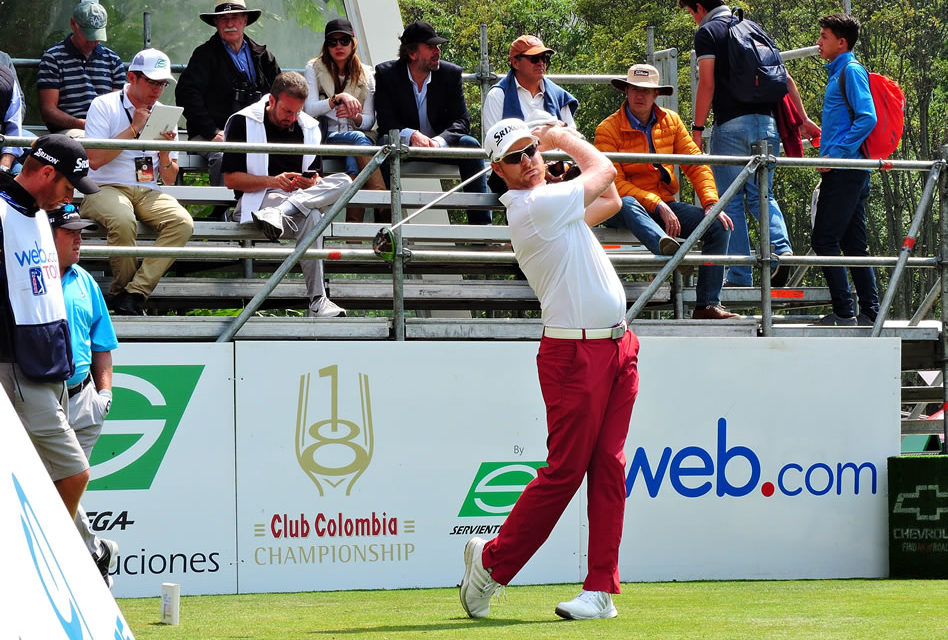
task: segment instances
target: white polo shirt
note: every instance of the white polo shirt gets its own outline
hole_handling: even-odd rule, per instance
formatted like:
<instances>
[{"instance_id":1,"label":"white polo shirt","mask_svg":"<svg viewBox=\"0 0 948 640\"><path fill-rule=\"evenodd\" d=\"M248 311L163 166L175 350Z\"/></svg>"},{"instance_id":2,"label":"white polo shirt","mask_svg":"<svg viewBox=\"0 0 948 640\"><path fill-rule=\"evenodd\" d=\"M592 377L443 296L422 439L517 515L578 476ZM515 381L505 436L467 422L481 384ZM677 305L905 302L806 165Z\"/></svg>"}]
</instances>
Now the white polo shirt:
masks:
<instances>
[{"instance_id":1,"label":"white polo shirt","mask_svg":"<svg viewBox=\"0 0 948 640\"><path fill-rule=\"evenodd\" d=\"M89 177L98 184L113 184L129 186L137 186L158 189L157 177L159 173L158 153L154 151L141 151L125 150L111 161L98 169L90 170ZM98 96L91 103L86 117L85 138L112 139L129 127L135 110L126 93L130 85L126 84L122 90ZM155 180L140 183L136 178L135 159L142 156L151 156L154 170ZM173 150L170 155L172 160L176 160L179 154Z\"/></svg>"},{"instance_id":2,"label":"white polo shirt","mask_svg":"<svg viewBox=\"0 0 948 640\"><path fill-rule=\"evenodd\" d=\"M488 92L483 107L483 130L487 131L494 124L503 118L503 111L505 96L504 91L495 85ZM517 89L517 95L524 118L529 118L530 114L538 111L545 112L544 103L545 93L541 90L534 96L530 91L522 86L514 76L514 83ZM575 128L575 124L573 114L569 106L563 106L557 117L568 126Z\"/></svg>"},{"instance_id":3,"label":"white polo shirt","mask_svg":"<svg viewBox=\"0 0 948 640\"><path fill-rule=\"evenodd\" d=\"M519 264L540 301L544 325L563 328L609 328L621 322L626 310L626 299L623 286L605 252L584 219L584 188L579 180L546 185L529 190L511 190L499 197L506 208L512 243Z\"/></svg>"}]
</instances>

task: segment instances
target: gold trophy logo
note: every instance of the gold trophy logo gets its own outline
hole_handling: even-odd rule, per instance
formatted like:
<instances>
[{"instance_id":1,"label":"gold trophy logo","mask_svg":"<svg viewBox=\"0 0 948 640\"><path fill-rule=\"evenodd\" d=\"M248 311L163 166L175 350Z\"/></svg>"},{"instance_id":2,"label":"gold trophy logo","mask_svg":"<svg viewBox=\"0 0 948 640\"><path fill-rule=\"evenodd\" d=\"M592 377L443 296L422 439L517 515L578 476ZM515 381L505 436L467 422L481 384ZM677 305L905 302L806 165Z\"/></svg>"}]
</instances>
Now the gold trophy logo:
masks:
<instances>
[{"instance_id":1,"label":"gold trophy logo","mask_svg":"<svg viewBox=\"0 0 948 640\"><path fill-rule=\"evenodd\" d=\"M319 377L330 377L330 417L309 424L308 420L311 374L301 375L296 432L296 453L300 466L316 485L320 495L324 495L323 482L335 488L348 481L345 493L349 496L353 485L370 464L373 452L373 437L371 407L368 376L364 374L358 374L360 389L363 427L353 421L339 418L338 377L338 365L332 365L319 370Z\"/></svg>"}]
</instances>

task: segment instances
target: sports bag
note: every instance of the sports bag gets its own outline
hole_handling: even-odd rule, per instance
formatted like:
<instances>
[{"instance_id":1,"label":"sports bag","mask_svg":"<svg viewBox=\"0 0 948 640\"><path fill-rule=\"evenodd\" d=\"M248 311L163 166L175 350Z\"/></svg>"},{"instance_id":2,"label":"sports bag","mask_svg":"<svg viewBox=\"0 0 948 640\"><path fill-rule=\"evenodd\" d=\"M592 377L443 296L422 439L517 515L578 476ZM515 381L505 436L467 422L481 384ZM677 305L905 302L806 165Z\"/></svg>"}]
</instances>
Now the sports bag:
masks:
<instances>
[{"instance_id":1,"label":"sports bag","mask_svg":"<svg viewBox=\"0 0 948 640\"><path fill-rule=\"evenodd\" d=\"M897 82L886 76L868 71L869 87L878 122L859 148L867 159L887 159L899 145L904 128L905 100L904 94ZM838 78L839 87L850 114L851 120L854 119L854 113L846 94L845 67ZM861 64L856 61L852 61L847 64Z\"/></svg>"},{"instance_id":2,"label":"sports bag","mask_svg":"<svg viewBox=\"0 0 948 640\"><path fill-rule=\"evenodd\" d=\"M732 11L733 19L729 27L728 56L731 77L730 84L734 97L741 102L753 104L776 104L788 93L787 74L780 52L773 40L753 21L744 19L743 10L735 7Z\"/></svg>"}]
</instances>

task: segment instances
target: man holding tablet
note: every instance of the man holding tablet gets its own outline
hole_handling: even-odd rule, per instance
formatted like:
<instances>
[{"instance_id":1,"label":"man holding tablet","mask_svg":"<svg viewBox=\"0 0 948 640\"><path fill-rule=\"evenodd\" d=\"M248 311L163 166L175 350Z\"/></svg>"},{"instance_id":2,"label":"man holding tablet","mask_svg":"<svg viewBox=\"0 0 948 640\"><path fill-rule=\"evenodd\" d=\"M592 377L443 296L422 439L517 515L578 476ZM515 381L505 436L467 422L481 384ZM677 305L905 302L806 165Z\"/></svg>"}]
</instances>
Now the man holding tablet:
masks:
<instances>
[{"instance_id":1,"label":"man holding tablet","mask_svg":"<svg viewBox=\"0 0 948 640\"><path fill-rule=\"evenodd\" d=\"M91 149L88 153L92 178L101 185L100 192L85 198L79 211L83 217L92 219L107 229L109 245L134 246L138 220L158 231L155 246L180 247L186 243L193 231L193 219L175 198L162 192L157 180L158 176L165 185L174 184L178 172L177 152ZM86 137L129 140L138 138L162 92L172 80L170 59L157 49L146 49L135 55L128 70L128 81L122 90L95 98L90 106L86 121ZM144 258L139 265L135 257L119 257L110 259L113 276L110 292L112 310L119 315L143 315L145 302L161 278L174 262L174 258ZM167 140L177 140L176 130L162 132L161 137Z\"/></svg>"}]
</instances>

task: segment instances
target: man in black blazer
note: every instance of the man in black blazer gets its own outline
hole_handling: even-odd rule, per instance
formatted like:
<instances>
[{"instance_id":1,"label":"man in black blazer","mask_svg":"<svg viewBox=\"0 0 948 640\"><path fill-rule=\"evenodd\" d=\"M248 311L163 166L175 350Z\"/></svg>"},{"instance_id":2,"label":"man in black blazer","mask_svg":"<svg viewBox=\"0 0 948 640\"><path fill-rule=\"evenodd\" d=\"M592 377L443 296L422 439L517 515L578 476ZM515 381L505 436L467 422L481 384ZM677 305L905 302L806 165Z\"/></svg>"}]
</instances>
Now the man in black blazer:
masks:
<instances>
[{"instance_id":1,"label":"man in black blazer","mask_svg":"<svg viewBox=\"0 0 948 640\"><path fill-rule=\"evenodd\" d=\"M406 27L400 38L399 58L376 65L375 77L376 85L375 102L378 128L383 135L394 129L398 130L404 143L414 147L461 147L480 148L479 140L469 135L470 121L462 90L461 67L440 60L440 45L448 41L438 35L429 23L417 21ZM486 168L482 159L438 159L440 163L457 165L462 179L467 179ZM468 212L468 223L473 224L491 224L490 211L473 210ZM482 175L463 189L468 193L487 193L486 177ZM388 164L382 166L385 180L389 186Z\"/></svg>"}]
</instances>

